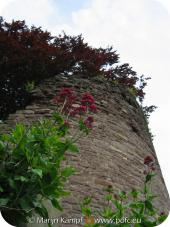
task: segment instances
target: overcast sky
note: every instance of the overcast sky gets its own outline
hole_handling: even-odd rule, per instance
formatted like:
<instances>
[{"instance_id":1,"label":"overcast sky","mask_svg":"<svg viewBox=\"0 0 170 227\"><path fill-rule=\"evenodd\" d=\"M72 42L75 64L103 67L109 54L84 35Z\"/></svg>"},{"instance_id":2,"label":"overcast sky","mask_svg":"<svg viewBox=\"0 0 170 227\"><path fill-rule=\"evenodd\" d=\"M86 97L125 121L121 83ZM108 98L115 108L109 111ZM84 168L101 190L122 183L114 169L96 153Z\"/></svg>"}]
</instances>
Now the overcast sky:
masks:
<instances>
[{"instance_id":1,"label":"overcast sky","mask_svg":"<svg viewBox=\"0 0 170 227\"><path fill-rule=\"evenodd\" d=\"M159 108L152 115L150 119L150 128L155 136L154 143L156 151L168 188L170 188L170 180L168 174L170 155L170 123L169 119L170 115L170 51L170 0L0 0L0 13L8 22L12 19L25 20L27 24L32 25L41 26L55 34L61 33L63 29L66 33L77 35L82 33L85 38L91 45L99 47L100 46L105 47L111 44L117 50L120 55L120 61L123 63L127 62L140 74L152 77L146 90L147 94L145 104L150 105L155 104Z\"/></svg>"}]
</instances>

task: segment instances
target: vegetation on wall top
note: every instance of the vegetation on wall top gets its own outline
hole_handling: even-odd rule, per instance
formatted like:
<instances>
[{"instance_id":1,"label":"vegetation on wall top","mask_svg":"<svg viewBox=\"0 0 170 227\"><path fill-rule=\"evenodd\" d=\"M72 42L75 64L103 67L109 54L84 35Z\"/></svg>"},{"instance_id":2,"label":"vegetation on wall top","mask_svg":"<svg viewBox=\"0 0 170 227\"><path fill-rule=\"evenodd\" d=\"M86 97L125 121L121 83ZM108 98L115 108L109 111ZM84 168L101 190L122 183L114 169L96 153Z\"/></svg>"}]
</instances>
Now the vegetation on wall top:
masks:
<instances>
[{"instance_id":1,"label":"vegetation on wall top","mask_svg":"<svg viewBox=\"0 0 170 227\"><path fill-rule=\"evenodd\" d=\"M45 78L46 78L60 74L69 75L81 75L89 78L93 76L101 75L108 80L124 85L141 101L143 100L145 94L143 90L146 85L146 80L149 78L138 77L136 73L127 63L122 65L118 64L119 56L115 50L111 47L105 48L93 48L86 43L81 35L75 36L70 36L63 33L62 35L52 36L48 31L44 31L39 27L32 26L30 29L25 23L25 21L13 21L10 23L7 22L0 16L0 95L1 99L0 104L0 119L6 118L9 114L26 105L27 105L30 100L30 94L27 88L27 84L34 82L36 84Z\"/></svg>"}]
</instances>

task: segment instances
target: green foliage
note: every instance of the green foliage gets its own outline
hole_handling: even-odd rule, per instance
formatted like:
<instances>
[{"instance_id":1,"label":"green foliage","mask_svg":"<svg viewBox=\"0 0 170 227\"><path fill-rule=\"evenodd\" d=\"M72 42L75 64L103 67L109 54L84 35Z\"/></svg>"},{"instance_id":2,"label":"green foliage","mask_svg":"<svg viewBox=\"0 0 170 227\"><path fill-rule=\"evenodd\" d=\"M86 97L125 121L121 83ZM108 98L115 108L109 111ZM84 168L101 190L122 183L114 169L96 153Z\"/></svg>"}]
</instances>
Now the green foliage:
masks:
<instances>
[{"instance_id":1,"label":"green foliage","mask_svg":"<svg viewBox=\"0 0 170 227\"><path fill-rule=\"evenodd\" d=\"M25 86L26 91L28 92L32 92L35 88L35 82L33 81L28 81Z\"/></svg>"},{"instance_id":2,"label":"green foliage","mask_svg":"<svg viewBox=\"0 0 170 227\"><path fill-rule=\"evenodd\" d=\"M132 96L136 97L137 95L137 90L133 87L129 88L128 87L128 91Z\"/></svg>"},{"instance_id":3,"label":"green foliage","mask_svg":"<svg viewBox=\"0 0 170 227\"><path fill-rule=\"evenodd\" d=\"M79 122L79 130L86 134L87 136L89 134L90 130L86 125L83 120L84 119L80 119Z\"/></svg>"},{"instance_id":4,"label":"green foliage","mask_svg":"<svg viewBox=\"0 0 170 227\"><path fill-rule=\"evenodd\" d=\"M157 210L154 208L153 201L157 196L152 195L150 188L150 183L155 175L155 174L148 172L145 179L143 190L137 189L132 189L128 194L122 190L118 194L114 194L114 192L110 185L106 190L106 194L104 198L105 205L100 210L96 210L92 211L91 204L91 197L85 197L81 205L81 209L82 213L85 217L85 223L85 227L114 227L112 226L121 227L149 227L156 226L160 224L165 220L167 216L163 213L159 214ZM92 222L88 222L86 220L90 220L91 217Z\"/></svg>"},{"instance_id":5,"label":"green foliage","mask_svg":"<svg viewBox=\"0 0 170 227\"><path fill-rule=\"evenodd\" d=\"M154 105L150 105L152 106L143 106L142 108L147 121L148 121L149 118L151 113L154 112L157 107Z\"/></svg>"},{"instance_id":6,"label":"green foliage","mask_svg":"<svg viewBox=\"0 0 170 227\"><path fill-rule=\"evenodd\" d=\"M62 162L65 158L65 151L78 152L78 148L74 143L74 138L67 136L69 133L69 127L64 122L63 118L58 114L54 114L53 119L44 119L35 123L30 126L26 126L22 124L17 124L10 134L6 134L0 135L0 180L1 184L0 189L0 210L6 212L18 212L23 217L22 221L25 223L27 218L32 216L34 211L45 218L48 218L48 212L43 203L44 200L50 200L52 205L58 210L62 210L60 203L60 199L64 196L70 194L64 190L64 184L75 171L73 167L69 166L61 167Z\"/></svg>"}]
</instances>

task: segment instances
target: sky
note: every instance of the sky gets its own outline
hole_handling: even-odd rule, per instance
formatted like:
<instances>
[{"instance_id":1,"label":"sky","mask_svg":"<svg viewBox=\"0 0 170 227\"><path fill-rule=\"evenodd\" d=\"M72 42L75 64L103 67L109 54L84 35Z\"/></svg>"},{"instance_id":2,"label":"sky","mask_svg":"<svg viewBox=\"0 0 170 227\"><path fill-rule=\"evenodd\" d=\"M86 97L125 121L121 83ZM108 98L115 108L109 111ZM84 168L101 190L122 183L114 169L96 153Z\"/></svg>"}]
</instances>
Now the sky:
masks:
<instances>
[{"instance_id":1,"label":"sky","mask_svg":"<svg viewBox=\"0 0 170 227\"><path fill-rule=\"evenodd\" d=\"M64 31L69 34L75 35L82 34L86 41L91 45L98 47L100 46L105 47L112 45L116 51L120 54L120 62L124 63L128 62L139 75L143 74L152 78L148 83L146 91L145 105L154 105L159 106L151 116L149 125L153 134L155 135L154 144L159 162L167 185L170 192L170 178L168 177L170 168L168 160L170 160L170 123L169 119L170 115L170 101L168 101L170 96L170 35L170 0L0 0L0 14L8 21L14 19L21 20L25 20L28 25L42 26L43 29L47 29L56 35Z\"/></svg>"}]
</instances>

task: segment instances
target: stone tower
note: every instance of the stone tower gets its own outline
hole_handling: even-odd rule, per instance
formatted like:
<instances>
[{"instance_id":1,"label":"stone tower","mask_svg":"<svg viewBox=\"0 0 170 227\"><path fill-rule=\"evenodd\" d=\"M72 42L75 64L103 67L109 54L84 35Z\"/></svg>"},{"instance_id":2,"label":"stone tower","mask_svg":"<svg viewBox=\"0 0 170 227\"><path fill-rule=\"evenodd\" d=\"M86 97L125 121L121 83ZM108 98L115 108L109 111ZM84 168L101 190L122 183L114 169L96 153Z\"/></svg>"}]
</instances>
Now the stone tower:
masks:
<instances>
[{"instance_id":1,"label":"stone tower","mask_svg":"<svg viewBox=\"0 0 170 227\"><path fill-rule=\"evenodd\" d=\"M80 139L78 143L81 152L74 154L68 154L68 163L73 166L78 170L76 174L72 176L66 186L67 190L72 191L72 195L62 201L64 212L62 215L50 207L47 201L50 212L50 217L54 218L61 215L65 217L81 217L79 204L84 196L88 195L92 195L93 199L93 206L97 207L101 206L101 199L104 193L103 189L111 184L115 190L119 190L129 191L132 187L140 188L143 184L144 180L143 173L144 169L143 160L146 155L150 154L154 156L156 160L157 170L157 175L152 184L153 193L159 196L155 201L155 205L159 211L169 212L170 203L168 195L157 159L145 118L141 108L134 97L128 93L125 89L112 85L108 82L103 82L103 78L96 78L86 79L80 76L73 77L55 76L57 77L45 80L33 91L34 101L28 106L24 110L20 110L13 114L10 114L8 118L0 127L1 131L7 131L18 122L29 123L43 117L50 117L54 108L50 103L50 101L61 87L73 87L77 93L83 93L89 91L95 98L97 104L100 109L99 113L95 117L95 128L88 136ZM37 223L28 225L32 227L39 226ZM69 227L74 225L60 225ZM56 224L52 226L61 226ZM48 226L44 224L43 226Z\"/></svg>"}]
</instances>

